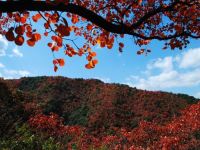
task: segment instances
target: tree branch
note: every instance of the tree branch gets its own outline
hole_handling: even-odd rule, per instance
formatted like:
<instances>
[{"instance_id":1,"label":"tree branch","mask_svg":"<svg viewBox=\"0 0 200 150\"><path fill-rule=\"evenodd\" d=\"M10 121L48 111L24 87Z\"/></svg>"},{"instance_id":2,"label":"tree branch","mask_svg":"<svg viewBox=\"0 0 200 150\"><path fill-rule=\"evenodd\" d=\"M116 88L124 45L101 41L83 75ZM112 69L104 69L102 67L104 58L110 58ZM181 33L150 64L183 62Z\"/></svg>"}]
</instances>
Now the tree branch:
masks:
<instances>
[{"instance_id":1,"label":"tree branch","mask_svg":"<svg viewBox=\"0 0 200 150\"><path fill-rule=\"evenodd\" d=\"M0 12L8 12L27 11L59 11L68 12L79 15L80 16L90 21L96 25L110 32L119 34L123 34L124 32L124 28L122 25L118 25L111 23L107 21L102 17L92 11L87 9L84 7L73 4L70 4L66 5L62 3L54 4L53 5L49 4L44 1L0 1ZM127 29L126 29L127 31L129 30Z\"/></svg>"},{"instance_id":2,"label":"tree branch","mask_svg":"<svg viewBox=\"0 0 200 150\"><path fill-rule=\"evenodd\" d=\"M124 24L115 24L111 22L109 22L104 18L92 11L84 7L77 5L69 3L69 4L60 3L50 4L44 1L0 1L0 12L7 12L38 11L57 11L68 12L79 15L80 16L87 19L87 20L104 29L109 32L120 34L127 34L139 37L143 39L152 39L165 40L173 38L180 36L184 36L184 35L196 38L193 36L185 33L172 35L167 37L161 37L155 36L151 37L147 37L143 35L138 34L134 32L134 29L136 29L142 24L153 16L159 13L167 11L174 11L174 9L175 5L179 4L180 1L176 1L172 3L172 4L166 7L161 6L153 10L148 12L136 22L134 23L130 26L128 26Z\"/></svg>"}]
</instances>

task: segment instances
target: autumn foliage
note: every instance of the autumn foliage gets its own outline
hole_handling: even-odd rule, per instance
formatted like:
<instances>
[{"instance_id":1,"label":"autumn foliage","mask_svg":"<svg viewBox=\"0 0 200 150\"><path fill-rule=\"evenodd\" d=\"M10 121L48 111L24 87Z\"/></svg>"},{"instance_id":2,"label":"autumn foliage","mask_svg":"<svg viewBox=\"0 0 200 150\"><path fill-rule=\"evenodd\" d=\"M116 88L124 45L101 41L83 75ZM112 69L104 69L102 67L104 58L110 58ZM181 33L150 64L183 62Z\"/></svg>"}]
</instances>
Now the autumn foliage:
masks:
<instances>
[{"instance_id":1,"label":"autumn foliage","mask_svg":"<svg viewBox=\"0 0 200 150\"><path fill-rule=\"evenodd\" d=\"M167 150L176 149L187 150L192 148L196 149L200 148L200 103L198 103L188 107L181 112L181 116L173 118L171 122L164 125L159 125L151 122L143 121L140 122L138 127L132 130L128 130L121 128L114 128L114 134L95 137L93 135L89 135L83 127L79 126L64 126L61 121L61 119L55 114L51 114L48 116L42 114L31 117L29 121L30 126L38 132L44 132L50 135L59 136L63 135L68 136L72 136L71 140L66 146L67 149L73 149L71 147L74 143L77 144L77 148L82 150L86 150L92 147L95 148L99 148L104 146L109 149L122 150L134 150L153 149L151 150L159 149L163 149Z\"/></svg>"},{"instance_id":2,"label":"autumn foliage","mask_svg":"<svg viewBox=\"0 0 200 150\"><path fill-rule=\"evenodd\" d=\"M30 78L24 78L16 80L3 80L0 84L0 131L2 138L14 140L13 144L17 143L23 147L27 146L20 142L25 138L20 134L16 134L15 128L20 126L25 123L30 136L24 139L32 139L38 136L40 143L46 144L43 141L53 137L53 144L58 143L60 148L54 150L67 149L87 150L92 149L96 150L100 149L113 150L111 149L122 150L138 150L149 149L156 150L163 149L167 150L176 149L184 150L195 149L199 149L200 145L200 104L198 100L191 96L183 94L175 94L163 92L156 92L139 90L135 88L131 88L125 85L113 84L105 84L98 80L94 80L72 79L60 77L34 77ZM36 144L31 150L39 149ZM2 145L0 137L0 147ZM8 144L7 149L12 144Z\"/></svg>"},{"instance_id":3,"label":"autumn foliage","mask_svg":"<svg viewBox=\"0 0 200 150\"><path fill-rule=\"evenodd\" d=\"M48 0L44 1L0 1L1 8L0 9L0 33L5 36L8 41L13 41L16 45L20 46L25 43L32 47L38 42L40 41L43 36L48 37L49 42L47 44L52 52L64 51L64 54L70 57L76 56L86 56L88 63L84 66L88 69L94 68L98 62L96 59L95 46L99 45L102 48L112 49L115 44L119 47L119 51L122 52L125 45L121 39L130 36L134 37L134 43L141 47L137 52L137 54L147 54L152 51L145 47L154 40L161 40L165 41L163 49L169 48L173 49L177 48L181 49L187 46L191 38L196 39L200 37L199 25L200 9L200 5L199 0L172 0L168 1L160 0L135 0L131 1L127 0L113 0L109 1L95 0L96 1L86 0L82 1L78 0L71 1L65 0L57 0L51 1ZM56 58L53 62L55 72L58 68L58 66L64 66L64 58ZM85 41L82 44L78 43L73 39L69 37L71 36L84 37ZM43 26L43 32L37 30L37 26Z\"/></svg>"}]
</instances>

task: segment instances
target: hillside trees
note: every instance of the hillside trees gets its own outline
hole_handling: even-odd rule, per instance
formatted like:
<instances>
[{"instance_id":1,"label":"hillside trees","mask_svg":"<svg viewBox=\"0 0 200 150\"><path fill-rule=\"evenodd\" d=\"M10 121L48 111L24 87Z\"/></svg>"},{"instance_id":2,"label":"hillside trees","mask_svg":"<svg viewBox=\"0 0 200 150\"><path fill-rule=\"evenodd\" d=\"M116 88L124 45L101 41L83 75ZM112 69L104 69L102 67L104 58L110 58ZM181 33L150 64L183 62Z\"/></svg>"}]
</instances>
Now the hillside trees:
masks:
<instances>
[{"instance_id":1,"label":"hillside trees","mask_svg":"<svg viewBox=\"0 0 200 150\"><path fill-rule=\"evenodd\" d=\"M78 149L86 150L92 147L97 149L101 147L105 147L105 149L114 149L119 150L123 149L128 150L134 150L153 149L151 150L159 149L163 149L167 150L176 149L186 150L193 149L200 149L200 119L199 121L200 113L200 103L198 102L197 104L193 104L181 111L181 115L179 117L175 117L172 121L164 125L159 125L153 122L141 121L138 127L133 129L129 131L123 128L115 128L114 134L108 135L103 135L101 134L97 137L88 134L83 127L79 126L66 126L62 124L62 120L55 114L51 114L48 116L40 114L32 117L28 122L31 128L38 132L42 132L49 135L54 135L55 137L59 135L65 136L69 136L72 138L67 145L64 145L69 149L74 149L71 147L75 144Z\"/></svg>"},{"instance_id":2,"label":"hillside trees","mask_svg":"<svg viewBox=\"0 0 200 150\"><path fill-rule=\"evenodd\" d=\"M79 149L83 150L94 149L96 150L101 149L131 150L136 149L164 149L168 150L175 149L187 150L200 148L200 103L198 99L181 94L175 94L163 92L156 92L139 90L134 88L130 88L126 85L112 84L104 84L103 82L96 80L71 79L62 77L31 77L11 80L0 80L0 132L2 136L0 138L0 147L6 149L51 149L55 150L70 149ZM56 105L56 99L57 101L59 105ZM57 106L59 110L55 109Z\"/></svg>"},{"instance_id":3,"label":"hillside trees","mask_svg":"<svg viewBox=\"0 0 200 150\"><path fill-rule=\"evenodd\" d=\"M177 48L181 49L187 46L192 38L195 39L199 39L200 35L200 19L200 4L199 0L171 0L167 1L161 0L107 0L76 0L72 1L68 0L56 0L52 1L48 0L44 1L34 1L22 0L16 1L9 0L5 1L0 1L0 33L5 36L8 41L12 41L16 44L20 46L25 43L32 47L45 36L52 38L47 44L53 53L62 50L67 56L72 57L76 55L81 56L85 56L88 62L85 67L89 69L94 68L98 62L96 58L96 52L93 50L95 45L100 45L100 47L105 48L112 49L114 44L118 44L121 53L125 45L121 40L123 38L128 38L141 47L141 49L136 54L146 54L152 51L142 47L154 40L164 41L163 49L169 48L173 49ZM55 72L58 68L58 66L64 66L65 62L63 58L54 58L53 62ZM83 37L86 41L81 45L70 37L73 35ZM42 25L44 29L42 33L38 31L38 26Z\"/></svg>"}]
</instances>

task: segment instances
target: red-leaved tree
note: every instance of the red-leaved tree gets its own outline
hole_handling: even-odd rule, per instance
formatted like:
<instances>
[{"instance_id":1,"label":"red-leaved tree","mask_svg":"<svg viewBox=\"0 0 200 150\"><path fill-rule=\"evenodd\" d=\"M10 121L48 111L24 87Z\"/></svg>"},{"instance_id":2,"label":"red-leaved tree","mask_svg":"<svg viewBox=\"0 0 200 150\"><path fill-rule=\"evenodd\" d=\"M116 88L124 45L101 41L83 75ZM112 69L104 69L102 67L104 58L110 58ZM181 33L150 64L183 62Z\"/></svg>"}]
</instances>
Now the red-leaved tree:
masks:
<instances>
[{"instance_id":1,"label":"red-leaved tree","mask_svg":"<svg viewBox=\"0 0 200 150\"><path fill-rule=\"evenodd\" d=\"M51 114L48 116L40 114L32 117L29 120L29 124L32 129L36 129L37 133L44 133L50 136L54 135L55 137L63 135L65 139L65 136L70 136L71 140L64 146L68 149L72 149L71 146L75 144L77 145L78 149L87 150L92 147L96 148L103 147L114 150L142 150L147 149L154 150L158 149L167 150L177 149L178 150L199 149L200 147L200 102L196 103L198 104L193 104L182 111L180 117L174 117L172 121L164 125L159 125L155 123L145 121L141 121L138 127L131 130L128 130L124 128L114 128L115 132L113 135L106 135L102 133L98 137L86 132L85 128L78 126L67 126L63 125L62 121L57 114Z\"/></svg>"},{"instance_id":2,"label":"red-leaved tree","mask_svg":"<svg viewBox=\"0 0 200 150\"><path fill-rule=\"evenodd\" d=\"M44 36L50 36L51 40L47 44L53 53L62 49L67 56L72 57L76 55L81 56L85 56L88 62L85 67L89 69L94 68L98 61L95 59L96 53L93 49L93 47L98 44L103 48L105 47L111 50L114 44L119 44L119 50L121 53L125 43L120 42L121 38L130 36L134 43L142 48L136 54L147 54L152 50L143 48L142 46L148 44L153 40L165 41L163 47L165 50L168 46L172 49L178 48L181 49L188 45L191 38L196 39L200 38L200 4L199 0L115 0L52 0L54 1L47 0L43 1L37 0L20 0L16 1L10 0L5 1L0 1L0 34L4 35L8 41L12 41L16 44L20 46L25 43L32 47ZM53 61L55 72L58 68L58 66L64 66L65 62L63 58L55 58ZM71 35L79 36L84 38L85 41L81 46L69 36ZM42 33L38 31L37 25L41 27L41 23L44 31Z\"/></svg>"}]
</instances>

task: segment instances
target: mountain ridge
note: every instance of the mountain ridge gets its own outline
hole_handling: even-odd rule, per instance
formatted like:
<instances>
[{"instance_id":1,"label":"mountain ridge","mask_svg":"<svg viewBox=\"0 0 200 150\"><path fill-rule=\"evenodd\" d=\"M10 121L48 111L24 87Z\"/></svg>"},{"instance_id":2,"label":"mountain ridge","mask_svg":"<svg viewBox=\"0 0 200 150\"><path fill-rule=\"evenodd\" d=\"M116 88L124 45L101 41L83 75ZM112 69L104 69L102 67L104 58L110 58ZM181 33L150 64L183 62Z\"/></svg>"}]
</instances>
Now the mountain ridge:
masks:
<instances>
[{"instance_id":1,"label":"mountain ridge","mask_svg":"<svg viewBox=\"0 0 200 150\"><path fill-rule=\"evenodd\" d=\"M117 141L130 147L132 141L138 147L142 146L147 148L153 144L155 149L158 141L163 143L162 136L168 136L169 140L178 141L172 137L175 136L182 139L186 138L189 148L191 145L198 148L200 131L198 126L199 110L199 99L183 94L176 94L159 91L149 91L132 88L127 85L119 84L104 83L100 80L86 79L73 79L62 77L27 77L19 79L6 80L0 79L0 147L10 148L12 146L22 150L25 146L28 149L42 149L46 142L51 144L55 150L66 149L65 140L69 140L67 147L78 145L80 137L86 147L78 149L84 150L89 149L88 145L104 146L106 146L108 150L113 148ZM68 134L60 139L57 134L64 134ZM190 119L197 123L197 125L190 123ZM187 124L187 128L182 123L182 119ZM180 146L185 144L179 140ZM194 139L197 143L190 143ZM106 140L110 145L105 145ZM172 135L170 130L174 130ZM191 133L188 129L192 128ZM147 142L146 137L151 143ZM127 138L128 135L133 138ZM126 140L121 139L123 136ZM74 133L78 133L75 137ZM33 142L37 142L36 146ZM81 136L81 131L84 136ZM155 137L152 140L151 136ZM70 141L69 137L73 138ZM171 146L174 147L173 143ZM61 146L61 148L56 147Z\"/></svg>"},{"instance_id":2,"label":"mountain ridge","mask_svg":"<svg viewBox=\"0 0 200 150\"><path fill-rule=\"evenodd\" d=\"M39 77L27 77L19 79L9 80L4 80L13 93L14 97L19 100L22 106L29 114L34 113L43 113L48 114L52 112L57 114L64 118L66 124L75 125L82 125L94 130L101 129L106 130L113 126L129 128L133 128L137 126L139 121L145 120L163 124L170 121L175 116L179 115L179 111L189 105L198 101L194 97L183 94L172 94L167 92L157 91L149 91L132 88L127 85L106 83L96 79L74 79L63 77L48 77L43 76ZM25 107L34 107L28 109ZM108 115L110 119L107 119Z\"/></svg>"}]
</instances>

